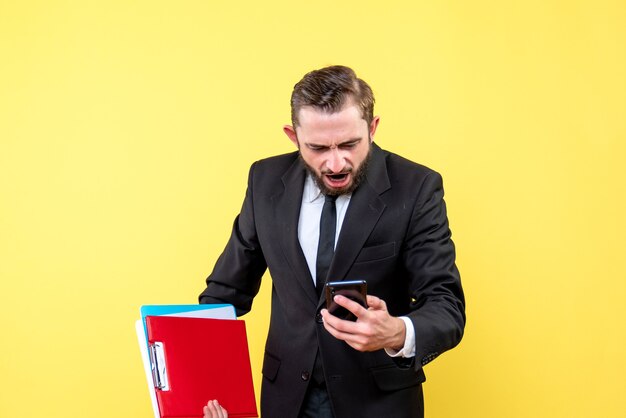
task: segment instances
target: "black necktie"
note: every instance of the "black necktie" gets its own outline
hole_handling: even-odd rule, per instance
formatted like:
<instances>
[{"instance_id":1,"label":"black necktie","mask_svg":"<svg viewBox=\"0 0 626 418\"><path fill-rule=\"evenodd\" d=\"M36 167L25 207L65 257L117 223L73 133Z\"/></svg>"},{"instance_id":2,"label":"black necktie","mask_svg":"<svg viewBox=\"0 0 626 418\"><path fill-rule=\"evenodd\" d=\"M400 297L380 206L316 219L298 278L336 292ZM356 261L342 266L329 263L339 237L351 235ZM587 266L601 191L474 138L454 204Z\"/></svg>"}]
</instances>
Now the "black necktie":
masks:
<instances>
[{"instance_id":1,"label":"black necktie","mask_svg":"<svg viewBox=\"0 0 626 418\"><path fill-rule=\"evenodd\" d=\"M336 212L335 201L337 196L326 196L320 221L320 232L316 263L316 289L319 297L321 295L325 283L327 279L328 272L334 253L334 248L336 228Z\"/></svg>"}]
</instances>

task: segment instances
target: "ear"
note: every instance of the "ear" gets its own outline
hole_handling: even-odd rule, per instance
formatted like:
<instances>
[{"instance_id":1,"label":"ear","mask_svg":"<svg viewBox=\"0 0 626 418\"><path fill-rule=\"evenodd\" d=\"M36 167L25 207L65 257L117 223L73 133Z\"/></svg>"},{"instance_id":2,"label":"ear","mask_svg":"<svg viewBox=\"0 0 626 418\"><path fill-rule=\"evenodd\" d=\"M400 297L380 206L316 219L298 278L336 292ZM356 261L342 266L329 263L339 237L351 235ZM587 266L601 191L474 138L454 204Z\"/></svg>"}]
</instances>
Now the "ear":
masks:
<instances>
[{"instance_id":1,"label":"ear","mask_svg":"<svg viewBox=\"0 0 626 418\"><path fill-rule=\"evenodd\" d=\"M378 125L380 121L380 117L379 116L375 116L370 124L369 129L370 140L373 141Z\"/></svg>"},{"instance_id":2,"label":"ear","mask_svg":"<svg viewBox=\"0 0 626 418\"><path fill-rule=\"evenodd\" d=\"M284 125L283 130L284 132L295 145L299 148L299 145L295 128L290 125Z\"/></svg>"}]
</instances>

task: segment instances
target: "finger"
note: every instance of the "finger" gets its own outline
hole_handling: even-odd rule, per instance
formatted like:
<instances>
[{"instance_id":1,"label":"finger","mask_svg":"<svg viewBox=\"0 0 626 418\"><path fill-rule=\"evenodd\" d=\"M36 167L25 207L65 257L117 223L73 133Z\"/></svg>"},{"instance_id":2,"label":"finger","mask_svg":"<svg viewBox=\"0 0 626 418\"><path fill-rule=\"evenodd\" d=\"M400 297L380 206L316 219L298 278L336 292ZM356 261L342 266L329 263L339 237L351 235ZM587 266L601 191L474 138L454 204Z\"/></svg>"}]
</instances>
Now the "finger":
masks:
<instances>
[{"instance_id":1,"label":"finger","mask_svg":"<svg viewBox=\"0 0 626 418\"><path fill-rule=\"evenodd\" d=\"M225 409L219 405L218 401L216 400L212 400L207 403L208 416L207 414L205 418L226 418L229 416L228 415Z\"/></svg>"},{"instance_id":2,"label":"finger","mask_svg":"<svg viewBox=\"0 0 626 418\"><path fill-rule=\"evenodd\" d=\"M341 295L336 295L333 300L340 306L344 307L352 313L358 318L359 318L368 312L361 304L346 297Z\"/></svg>"},{"instance_id":3,"label":"finger","mask_svg":"<svg viewBox=\"0 0 626 418\"><path fill-rule=\"evenodd\" d=\"M331 321L324 321L324 327L335 339L342 340L349 343L354 337L354 334L342 331L333 326L330 322L332 322L332 318ZM350 321L345 321L334 318L336 320L342 322L348 322ZM333 315L327 314L331 316Z\"/></svg>"},{"instance_id":4,"label":"finger","mask_svg":"<svg viewBox=\"0 0 626 418\"><path fill-rule=\"evenodd\" d=\"M384 301L381 299L375 296L371 295L367 295L367 304L369 308L378 309L386 309L386 305Z\"/></svg>"},{"instance_id":5,"label":"finger","mask_svg":"<svg viewBox=\"0 0 626 418\"><path fill-rule=\"evenodd\" d=\"M219 404L217 400L215 400L214 403L218 412L218 418L228 418L228 414L226 410Z\"/></svg>"},{"instance_id":6,"label":"finger","mask_svg":"<svg viewBox=\"0 0 626 418\"><path fill-rule=\"evenodd\" d=\"M206 406L204 406L203 410L204 414L204 418L219 418L219 416L213 405L213 401L209 401Z\"/></svg>"},{"instance_id":7,"label":"finger","mask_svg":"<svg viewBox=\"0 0 626 418\"><path fill-rule=\"evenodd\" d=\"M351 345L354 343L359 343L362 337L361 333L359 331L359 325L355 322L340 319L327 312L322 312L323 320L323 326L331 335L337 339L342 340Z\"/></svg>"},{"instance_id":8,"label":"finger","mask_svg":"<svg viewBox=\"0 0 626 418\"><path fill-rule=\"evenodd\" d=\"M365 343L366 343L362 335L354 333L344 332L339 330L335 328L325 321L324 324L325 329L335 338L339 340L343 341L353 348L359 351L365 351L366 347ZM343 323L347 322L353 325L355 324L350 321L337 320ZM327 314L331 317L333 315Z\"/></svg>"},{"instance_id":9,"label":"finger","mask_svg":"<svg viewBox=\"0 0 626 418\"><path fill-rule=\"evenodd\" d=\"M357 331L357 326L356 322L341 319L333 315L324 308L321 312L323 320L325 326L327 325L335 330L344 332L349 333L353 333Z\"/></svg>"},{"instance_id":10,"label":"finger","mask_svg":"<svg viewBox=\"0 0 626 418\"><path fill-rule=\"evenodd\" d=\"M214 401L212 400L207 403L207 406L205 406L205 418L218 418L217 412L214 405Z\"/></svg>"}]
</instances>

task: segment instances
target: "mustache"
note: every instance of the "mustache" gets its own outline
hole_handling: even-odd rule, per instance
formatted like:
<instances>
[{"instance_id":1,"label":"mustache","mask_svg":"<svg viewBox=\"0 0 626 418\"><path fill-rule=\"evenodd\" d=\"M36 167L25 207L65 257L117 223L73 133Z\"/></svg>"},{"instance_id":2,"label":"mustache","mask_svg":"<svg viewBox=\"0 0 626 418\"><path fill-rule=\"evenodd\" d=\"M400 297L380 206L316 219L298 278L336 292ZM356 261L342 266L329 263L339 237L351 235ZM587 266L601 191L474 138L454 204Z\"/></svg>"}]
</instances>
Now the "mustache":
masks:
<instances>
[{"instance_id":1,"label":"mustache","mask_svg":"<svg viewBox=\"0 0 626 418\"><path fill-rule=\"evenodd\" d=\"M337 175L348 174L353 172L353 167L348 167L344 168L338 172L333 172L332 170L328 169L322 169L320 172L320 174L325 175Z\"/></svg>"}]
</instances>

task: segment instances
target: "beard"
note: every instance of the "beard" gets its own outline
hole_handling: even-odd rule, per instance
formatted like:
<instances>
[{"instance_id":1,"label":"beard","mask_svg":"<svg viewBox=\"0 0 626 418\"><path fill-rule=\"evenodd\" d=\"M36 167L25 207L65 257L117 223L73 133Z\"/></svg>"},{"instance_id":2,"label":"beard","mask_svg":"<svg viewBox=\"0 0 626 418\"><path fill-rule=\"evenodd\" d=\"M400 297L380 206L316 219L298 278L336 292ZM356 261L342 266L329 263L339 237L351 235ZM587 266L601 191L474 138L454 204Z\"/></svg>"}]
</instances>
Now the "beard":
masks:
<instances>
[{"instance_id":1,"label":"beard","mask_svg":"<svg viewBox=\"0 0 626 418\"><path fill-rule=\"evenodd\" d=\"M368 168L372 154L372 147L370 146L366 157L358 167L355 172L353 168L342 170L341 173L350 173L352 176L352 181L347 186L340 188L330 188L324 183L323 176L329 173L324 173L318 174L315 169L306 163L299 153L299 157L302 162L320 190L322 194L330 196L339 196L353 193L366 177Z\"/></svg>"}]
</instances>

